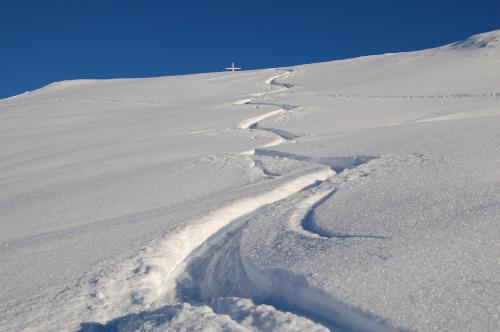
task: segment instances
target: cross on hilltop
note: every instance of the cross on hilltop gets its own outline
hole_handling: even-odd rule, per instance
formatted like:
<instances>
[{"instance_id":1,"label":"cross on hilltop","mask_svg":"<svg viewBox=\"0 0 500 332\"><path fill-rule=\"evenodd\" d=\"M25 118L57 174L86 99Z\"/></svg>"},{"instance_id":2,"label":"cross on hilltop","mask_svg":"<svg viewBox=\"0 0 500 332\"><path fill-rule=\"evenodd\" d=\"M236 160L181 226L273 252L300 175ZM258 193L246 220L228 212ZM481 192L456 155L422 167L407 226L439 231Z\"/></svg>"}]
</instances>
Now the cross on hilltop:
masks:
<instances>
[{"instance_id":1,"label":"cross on hilltop","mask_svg":"<svg viewBox=\"0 0 500 332\"><path fill-rule=\"evenodd\" d=\"M235 67L235 65L233 61L231 67L229 67L225 68L226 71L230 71L234 72L243 69L240 67Z\"/></svg>"}]
</instances>

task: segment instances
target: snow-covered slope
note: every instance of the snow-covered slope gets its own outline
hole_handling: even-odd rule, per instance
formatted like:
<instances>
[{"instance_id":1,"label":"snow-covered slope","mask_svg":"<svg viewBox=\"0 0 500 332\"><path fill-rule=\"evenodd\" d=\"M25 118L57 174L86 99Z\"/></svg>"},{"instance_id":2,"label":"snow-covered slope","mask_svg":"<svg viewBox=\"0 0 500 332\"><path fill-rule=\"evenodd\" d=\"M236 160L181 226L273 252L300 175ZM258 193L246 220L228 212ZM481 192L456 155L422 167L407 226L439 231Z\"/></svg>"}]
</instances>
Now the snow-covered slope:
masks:
<instances>
[{"instance_id":1,"label":"snow-covered slope","mask_svg":"<svg viewBox=\"0 0 500 332\"><path fill-rule=\"evenodd\" d=\"M500 31L493 31L453 44L422 51L373 56L279 69L144 79L82 80L54 83L39 90L0 101L0 330L79 330L83 331L136 330L325 330L354 331L433 330L492 331L500 329L500 220Z\"/></svg>"}]
</instances>

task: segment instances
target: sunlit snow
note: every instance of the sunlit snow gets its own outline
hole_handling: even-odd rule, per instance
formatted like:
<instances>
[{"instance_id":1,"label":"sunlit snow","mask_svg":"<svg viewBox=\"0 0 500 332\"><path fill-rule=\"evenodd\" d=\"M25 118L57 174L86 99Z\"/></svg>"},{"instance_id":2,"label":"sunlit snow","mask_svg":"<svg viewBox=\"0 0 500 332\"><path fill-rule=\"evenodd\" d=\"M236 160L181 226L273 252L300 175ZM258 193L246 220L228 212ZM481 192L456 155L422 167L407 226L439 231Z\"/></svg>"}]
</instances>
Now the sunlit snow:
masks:
<instances>
[{"instance_id":1,"label":"sunlit snow","mask_svg":"<svg viewBox=\"0 0 500 332\"><path fill-rule=\"evenodd\" d=\"M379 55L286 68L140 79L84 80L57 82L40 89L0 101L0 331L38 330L123 331L181 330L346 331L500 331L500 31L493 31L453 44L422 51Z\"/></svg>"}]
</instances>

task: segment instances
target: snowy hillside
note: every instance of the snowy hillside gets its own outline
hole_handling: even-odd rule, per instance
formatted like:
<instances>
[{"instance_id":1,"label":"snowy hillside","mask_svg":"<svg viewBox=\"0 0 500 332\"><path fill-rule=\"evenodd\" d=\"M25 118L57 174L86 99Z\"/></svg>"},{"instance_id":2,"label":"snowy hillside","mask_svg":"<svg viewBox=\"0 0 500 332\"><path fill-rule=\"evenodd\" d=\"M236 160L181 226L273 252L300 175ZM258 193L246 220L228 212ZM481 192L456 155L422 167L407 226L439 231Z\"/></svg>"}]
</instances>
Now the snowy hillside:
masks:
<instances>
[{"instance_id":1,"label":"snowy hillside","mask_svg":"<svg viewBox=\"0 0 500 332\"><path fill-rule=\"evenodd\" d=\"M500 29L435 49L373 56L286 68L141 79L83 80L57 82L35 91L0 101L0 331L65 331L205 330L358 331L500 331Z\"/></svg>"}]
</instances>

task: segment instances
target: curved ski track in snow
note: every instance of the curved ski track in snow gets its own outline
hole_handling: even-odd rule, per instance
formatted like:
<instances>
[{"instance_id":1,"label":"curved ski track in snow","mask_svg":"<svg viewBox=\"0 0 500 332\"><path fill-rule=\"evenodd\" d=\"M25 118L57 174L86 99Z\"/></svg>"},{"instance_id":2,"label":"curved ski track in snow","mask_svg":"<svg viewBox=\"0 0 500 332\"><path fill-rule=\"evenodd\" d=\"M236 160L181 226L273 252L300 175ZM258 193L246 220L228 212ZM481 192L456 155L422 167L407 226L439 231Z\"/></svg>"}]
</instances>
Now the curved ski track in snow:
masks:
<instances>
[{"instance_id":1,"label":"curved ski track in snow","mask_svg":"<svg viewBox=\"0 0 500 332\"><path fill-rule=\"evenodd\" d=\"M387 236L375 234L347 234L324 229L319 225L317 225L314 214L316 209L324 202L340 190L347 190L366 181L368 177L381 172L390 172L400 165L421 162L422 156L406 155L393 156L391 155L384 155L374 159L362 158L360 162L353 162L352 166L341 164L344 169L341 173L325 182L323 186L319 186L311 195L296 204L297 208L290 218L290 228L301 234L311 237L329 239L333 238L342 239L356 238L375 239L388 239Z\"/></svg>"},{"instance_id":2,"label":"curved ski track in snow","mask_svg":"<svg viewBox=\"0 0 500 332\"><path fill-rule=\"evenodd\" d=\"M270 90L270 91L252 94L251 96L258 97L266 95L280 92L285 91L293 86L288 84L278 83L276 80L279 78L288 76L294 70L288 69L286 69L283 73L275 75L266 80L265 82L268 86ZM278 87L278 89L273 90L274 87Z\"/></svg>"},{"instance_id":3,"label":"curved ski track in snow","mask_svg":"<svg viewBox=\"0 0 500 332\"><path fill-rule=\"evenodd\" d=\"M98 277L98 286L91 286L91 297L96 305L96 313L95 317L101 321L107 321L123 314L146 309L153 309L169 303L175 302L177 278L185 272L186 260L201 247L205 245L210 238L238 219L257 210L262 207L286 198L316 183L324 181L336 173L333 169L321 166L294 176L290 180L282 181L275 188L260 194L233 202L212 212L198 220L194 220L186 226L182 226L166 235L163 239L141 251L138 256L125 262L119 268ZM271 116L285 112L294 107L290 106L244 120L237 127L242 130L267 130L257 128L258 122ZM288 70L283 73L274 76L266 81L271 90L276 84L282 88L267 92L274 93L289 88L289 86L275 83L275 79L290 74ZM289 133L281 135L273 132L277 139L266 144L262 147L274 146L284 142L295 135ZM244 100L235 104L246 104L252 101ZM263 171L269 177L280 176L272 173L267 174ZM259 168L258 162L254 165Z\"/></svg>"},{"instance_id":4,"label":"curved ski track in snow","mask_svg":"<svg viewBox=\"0 0 500 332\"><path fill-rule=\"evenodd\" d=\"M322 238L327 240L332 237L345 238L350 237L334 234L328 234L311 226L307 220L315 208L335 192L339 182L348 182L363 176L363 164L369 163L372 157L318 159L284 154L281 158L301 161L317 167L315 171L311 171L282 182L273 189L255 196L241 199L214 211L201 218L166 235L164 239L142 251L136 258L127 262L118 272L104 278L97 298L105 302L99 306L101 320L106 320L134 310L154 309L169 303L176 303L177 298L184 298L196 304L198 300L185 295L186 291L179 288L179 280L190 274L188 267L192 259L196 259L215 243L240 226L245 217L267 206L281 202L299 193L307 196L298 205L293 205L294 210L288 224L290 229L310 237ZM347 321L347 326L353 326L364 331L380 331L391 330L368 315L358 313L347 306L339 304L331 295L319 293L304 286L297 290L301 297L288 298L274 292L285 287L298 287L292 278L283 281L282 286L273 290L276 277L251 265L244 257L238 255L237 259L247 278L265 293L273 294L280 297L284 302L284 309L292 307L309 319L318 317L328 325L337 325L337 320ZM276 146L299 136L274 128L260 128L258 123L267 118L287 112L296 106L265 104L281 107L275 110L241 121L237 127L241 130L263 130L275 134L278 138L260 147ZM276 83L277 78L290 75L291 69L272 77L266 81L271 90L265 93L252 95L256 97L289 89L291 85ZM255 166L263 168L258 158L266 155L265 150L260 150L255 157ZM246 99L233 103L237 105L253 105L253 99ZM203 304L210 304L210 299L203 299ZM255 154L256 149L242 153ZM275 177L280 175L268 173L268 177ZM354 172L343 172L350 169Z\"/></svg>"},{"instance_id":5,"label":"curved ski track in snow","mask_svg":"<svg viewBox=\"0 0 500 332\"><path fill-rule=\"evenodd\" d=\"M236 220L262 207L286 198L320 181L324 181L336 173L330 168L301 176L285 183L266 193L238 201L211 213L207 216L196 222L167 237L154 252L150 259L145 258L144 263L148 266L155 266L154 270L158 271L159 275L148 273L147 277L150 288L157 289L153 297L145 302L152 303L158 300L171 297L175 289L176 279L182 272L183 262L212 236ZM258 123L265 119L285 112L295 107L286 105L285 107L243 120L238 125L238 129L256 129L270 131L279 138L264 145L262 147L276 146L290 139L288 135L281 135L270 129L258 128ZM292 86L275 82L278 78L289 75L292 70L286 70L282 73L273 76L265 81L270 90L264 94L280 92L288 89ZM233 104L253 104L253 99L244 99ZM243 152L243 154L253 154L253 152ZM273 90L276 85L281 88Z\"/></svg>"},{"instance_id":6,"label":"curved ski track in snow","mask_svg":"<svg viewBox=\"0 0 500 332\"><path fill-rule=\"evenodd\" d=\"M239 267L242 277L262 294L267 294L267 298L279 298L283 306L277 305L278 309L294 308L296 313L330 327L334 326L363 331L393 331L391 327L378 322L377 318L342 303L329 294L311 288L305 283L297 283L294 276L288 275L287 271L279 271L278 276L275 271L262 271L239 254L239 249L225 248L228 235L235 231L235 227L241 229L242 217L249 213L242 213L238 217L228 221L218 231L211 233L212 239L206 238L206 243L223 242L215 250L221 251L227 250L229 256L224 267L233 271ZM331 174L321 173L324 177L286 195L272 201L277 205L291 197L301 193L307 197L292 206L293 211L288 221L288 229L305 236L327 240L332 238L345 239L351 238L386 239L382 236L355 234L330 234L312 226L312 215L316 207L334 194L337 189L344 187L350 182L356 182L383 165L385 160L381 162L371 157L316 159L303 156L282 155L281 158L296 160L312 164L328 166ZM197 291L183 289L182 280L192 273L208 276L212 279L223 278L215 275L226 274L224 270L197 272L189 271L190 260L210 261L212 256L209 248L198 254L193 249L193 255L183 264L182 271L175 275L181 283L177 296L190 300L208 302L215 297L239 296L242 294L227 294L221 293L208 296L189 294ZM261 148L277 145L297 137L295 134L285 132L272 128L260 128L258 122L275 115L283 113L295 106L288 106L240 122L239 129L256 129L269 131L277 135L279 139L263 146ZM243 294L243 297L249 297L254 300L262 302L259 294ZM277 78L290 72L271 77L266 83L272 86ZM242 105L258 104L248 99L235 103ZM239 276L233 276L233 282L237 283L246 281L237 281ZM273 91L282 91L289 88L284 85L279 89ZM260 149L256 156L267 155ZM255 154L256 150L251 150L243 153ZM186 288L197 287L192 284ZM289 289L294 289L293 296ZM264 207L272 203L260 205ZM233 238L228 241L238 241ZM270 151L271 157L275 152ZM341 174L336 173L343 170Z\"/></svg>"},{"instance_id":7,"label":"curved ski track in snow","mask_svg":"<svg viewBox=\"0 0 500 332\"><path fill-rule=\"evenodd\" d=\"M283 109L280 109L259 115L258 116L247 119L244 120L239 123L238 128L243 129L248 129L254 127L258 124L258 122L275 115L285 112L285 110Z\"/></svg>"},{"instance_id":8,"label":"curved ski track in snow","mask_svg":"<svg viewBox=\"0 0 500 332\"><path fill-rule=\"evenodd\" d=\"M263 145L258 148L264 148L276 146L286 142L291 141L299 137L299 135L276 128L265 128L258 125L260 121L278 115L285 114L289 111L298 108L297 106L283 104L279 105L271 103L257 102L253 101L253 97L245 99L239 100L233 103L235 105L246 105L279 107L278 109L243 120L238 125L238 129L252 129L265 131L274 134L277 138L277 139ZM286 69L284 72L273 76L265 81L269 88L269 91L261 93L253 94L251 96L257 97L269 94L285 91L293 87L291 84L278 83L277 78L286 77L294 71L290 69ZM250 155L255 154L257 148L241 152L241 154ZM279 89L273 89L276 85Z\"/></svg>"},{"instance_id":9,"label":"curved ski track in snow","mask_svg":"<svg viewBox=\"0 0 500 332\"><path fill-rule=\"evenodd\" d=\"M384 323L380 318L344 303L331 294L312 286L304 277L295 275L291 271L273 265L263 268L255 264L249 254L252 250L241 247L241 235L245 230L243 220L239 220L234 227L224 229L214 236L216 243L195 255L186 264L186 274L190 276L181 281L181 297L206 302L213 298L233 296L248 297L258 303L270 303L280 310L290 310L294 313L313 320L332 328L350 331L395 331L392 327ZM335 173L323 181L319 181L299 192L268 207L263 207L262 212L243 218L250 224L260 220L260 224L274 223L269 218L278 212L274 227L280 222L279 229L270 230L274 232L292 233L321 241L346 240L353 238L360 238L368 240L386 240L386 236L367 234L349 234L333 233L308 227L305 223L317 207L339 190L344 190L363 183L376 173L390 172L400 165L423 161L421 157L410 155L395 156L386 155L375 159L364 159L365 163L357 166L354 158L350 168L344 159L341 165L346 168L340 173ZM188 290L186 295L185 279L192 285L201 285L199 290ZM247 250L243 255L240 250Z\"/></svg>"}]
</instances>

